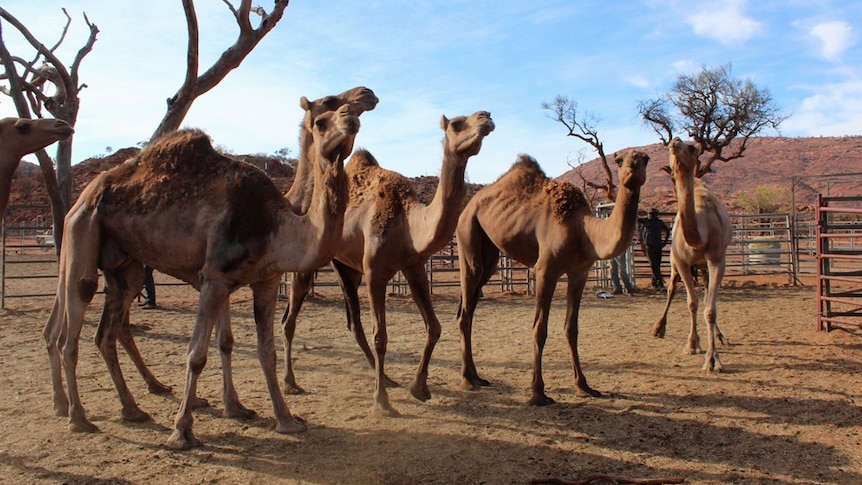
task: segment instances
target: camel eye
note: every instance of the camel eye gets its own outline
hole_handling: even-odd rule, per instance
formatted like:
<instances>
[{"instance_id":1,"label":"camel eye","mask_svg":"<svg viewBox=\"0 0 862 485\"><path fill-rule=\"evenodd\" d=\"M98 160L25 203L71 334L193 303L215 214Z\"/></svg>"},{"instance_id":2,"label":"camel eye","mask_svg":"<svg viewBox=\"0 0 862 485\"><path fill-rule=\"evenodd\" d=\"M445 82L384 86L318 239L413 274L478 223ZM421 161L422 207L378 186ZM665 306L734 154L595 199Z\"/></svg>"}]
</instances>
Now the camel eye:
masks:
<instances>
[{"instance_id":1,"label":"camel eye","mask_svg":"<svg viewBox=\"0 0 862 485\"><path fill-rule=\"evenodd\" d=\"M326 127L326 121L323 119L317 119L319 120L315 120L315 125L318 129L322 129Z\"/></svg>"}]
</instances>

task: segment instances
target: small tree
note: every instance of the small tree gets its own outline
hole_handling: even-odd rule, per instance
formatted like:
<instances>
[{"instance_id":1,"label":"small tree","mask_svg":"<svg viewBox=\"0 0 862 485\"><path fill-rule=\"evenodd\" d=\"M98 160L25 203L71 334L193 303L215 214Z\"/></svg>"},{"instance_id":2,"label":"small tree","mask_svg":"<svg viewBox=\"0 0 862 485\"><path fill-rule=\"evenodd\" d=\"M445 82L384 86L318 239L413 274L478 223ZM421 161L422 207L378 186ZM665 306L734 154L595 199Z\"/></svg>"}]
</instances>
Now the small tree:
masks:
<instances>
[{"instance_id":1,"label":"small tree","mask_svg":"<svg viewBox=\"0 0 862 485\"><path fill-rule=\"evenodd\" d=\"M567 135L577 138L591 146L598 154L605 176L605 183L598 183L586 179L581 171L577 171L586 186L596 190L603 190L610 201L615 201L616 195L616 186L613 180L613 173L608 162L597 128L597 124L600 120L590 113L586 112L580 117L577 108L577 103L564 96L558 95L553 103L543 102L541 107L548 112L547 116L565 126L568 131Z\"/></svg>"},{"instance_id":2,"label":"small tree","mask_svg":"<svg viewBox=\"0 0 862 485\"><path fill-rule=\"evenodd\" d=\"M696 75L681 75L669 92L660 96L656 99L639 102L638 111L644 122L658 134L663 144L667 145L674 137L683 132L701 146L706 158L699 163L696 176L700 177L713 171L712 167L716 159L725 162L742 157L750 138L767 129L776 129L788 117L780 113L767 89L758 87L750 80L735 79L731 75L730 64L714 69L703 67Z\"/></svg>"},{"instance_id":3,"label":"small tree","mask_svg":"<svg viewBox=\"0 0 862 485\"><path fill-rule=\"evenodd\" d=\"M789 212L791 208L791 199L790 194L787 188L778 185L770 184L756 186L753 192L741 191L737 193L737 202L746 212L762 214L766 213Z\"/></svg>"}]
</instances>

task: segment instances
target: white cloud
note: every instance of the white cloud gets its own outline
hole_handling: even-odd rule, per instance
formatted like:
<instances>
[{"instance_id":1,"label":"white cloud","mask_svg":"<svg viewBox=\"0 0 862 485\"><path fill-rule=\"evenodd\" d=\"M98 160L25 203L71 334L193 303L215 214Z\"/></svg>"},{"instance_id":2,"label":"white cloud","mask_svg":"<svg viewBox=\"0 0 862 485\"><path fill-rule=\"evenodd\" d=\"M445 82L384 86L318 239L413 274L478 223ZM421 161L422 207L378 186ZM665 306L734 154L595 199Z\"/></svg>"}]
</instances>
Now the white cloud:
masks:
<instances>
[{"instance_id":1,"label":"white cloud","mask_svg":"<svg viewBox=\"0 0 862 485\"><path fill-rule=\"evenodd\" d=\"M783 133L795 136L835 136L862 135L862 118L858 117L862 109L862 81L855 80L840 83L828 84L812 88L812 94L804 99L794 111L791 117L782 124L781 129Z\"/></svg>"},{"instance_id":2,"label":"white cloud","mask_svg":"<svg viewBox=\"0 0 862 485\"><path fill-rule=\"evenodd\" d=\"M809 34L816 38L820 46L820 55L829 61L836 62L840 61L841 56L843 52L855 43L855 36L851 26L848 22L842 21L831 21L819 23L810 29Z\"/></svg>"},{"instance_id":3,"label":"white cloud","mask_svg":"<svg viewBox=\"0 0 862 485\"><path fill-rule=\"evenodd\" d=\"M761 23L747 17L743 11L745 6L745 0L731 0L723 2L708 2L701 4L701 10L690 15L686 19L697 35L715 40L723 44L739 44L758 34L761 30Z\"/></svg>"}]
</instances>

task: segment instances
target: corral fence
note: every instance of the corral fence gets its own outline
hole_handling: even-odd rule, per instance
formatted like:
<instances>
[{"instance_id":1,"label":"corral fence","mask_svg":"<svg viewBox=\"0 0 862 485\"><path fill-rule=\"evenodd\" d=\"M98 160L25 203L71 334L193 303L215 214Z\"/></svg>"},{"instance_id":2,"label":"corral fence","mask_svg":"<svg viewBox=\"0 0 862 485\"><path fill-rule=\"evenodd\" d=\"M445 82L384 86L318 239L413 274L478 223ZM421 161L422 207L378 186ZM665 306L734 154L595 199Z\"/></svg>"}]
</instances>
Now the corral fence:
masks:
<instances>
[{"instance_id":1,"label":"corral fence","mask_svg":"<svg viewBox=\"0 0 862 485\"><path fill-rule=\"evenodd\" d=\"M728 251L727 275L785 275L791 284L800 284L799 275L815 276L817 263L815 227L813 214L798 214L793 217L789 214L748 214L732 216L734 239ZM38 217L28 224L12 226L2 223L2 259L0 265L0 307L5 308L8 299L54 296L56 289L57 262L53 245L53 235L49 220ZM535 290L535 276L532 269L524 266L503 255L500 260L497 272L485 287L485 291L510 292L533 294ZM435 288L455 287L459 285L457 246L454 239L441 251L430 258L426 267L433 292ZM639 237L636 233L629 251L634 278L649 278L650 271L647 258L641 250ZM598 261L591 272L588 284L598 288L610 288L609 261ZM315 285L321 287L338 287L337 279L328 265L317 271ZM399 273L389 282L389 292L398 295L410 294L405 278ZM286 296L291 276L287 274L280 285L280 297ZM157 286L179 284L170 277L156 277ZM8 206L7 216L17 210L33 209L35 206ZM669 272L668 253L664 252L663 271L666 276ZM674 214L659 214L670 226Z\"/></svg>"},{"instance_id":2,"label":"corral fence","mask_svg":"<svg viewBox=\"0 0 862 485\"><path fill-rule=\"evenodd\" d=\"M817 271L818 301L818 330L831 330L834 324L846 324L862 327L862 197L829 197L819 196L816 208L816 235L818 260Z\"/></svg>"}]
</instances>

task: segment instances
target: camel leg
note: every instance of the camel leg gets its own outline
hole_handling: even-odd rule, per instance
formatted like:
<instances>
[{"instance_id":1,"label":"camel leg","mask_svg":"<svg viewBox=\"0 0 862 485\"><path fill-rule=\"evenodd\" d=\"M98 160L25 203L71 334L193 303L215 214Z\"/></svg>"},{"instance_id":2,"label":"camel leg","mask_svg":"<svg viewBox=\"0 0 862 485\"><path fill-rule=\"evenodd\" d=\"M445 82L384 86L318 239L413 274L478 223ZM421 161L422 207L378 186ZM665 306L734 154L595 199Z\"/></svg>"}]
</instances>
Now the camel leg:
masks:
<instances>
[{"instance_id":1,"label":"camel leg","mask_svg":"<svg viewBox=\"0 0 862 485\"><path fill-rule=\"evenodd\" d=\"M366 357L372 370L376 368L375 355L368 344L361 321L361 310L359 302L358 288L363 274L336 260L332 260L332 266L335 271L344 298L348 329L352 330L354 338ZM400 384L387 376L384 371L383 378L383 385L387 388L399 388Z\"/></svg>"},{"instance_id":2,"label":"camel leg","mask_svg":"<svg viewBox=\"0 0 862 485\"><path fill-rule=\"evenodd\" d=\"M665 336L668 312L677 289L677 284L680 280L680 277L673 262L671 262L669 286L667 288L667 297L665 306L662 315L658 321L654 326L652 330L652 336L660 338L664 338Z\"/></svg>"},{"instance_id":3,"label":"camel leg","mask_svg":"<svg viewBox=\"0 0 862 485\"><path fill-rule=\"evenodd\" d=\"M291 415L280 388L277 373L277 356L274 339L274 320L279 281L282 276L278 275L272 279L251 285L253 296L254 317L257 332L258 355L272 403L276 422L275 431L279 433L293 433L306 431L307 427L305 423L295 418Z\"/></svg>"},{"instance_id":4,"label":"camel leg","mask_svg":"<svg viewBox=\"0 0 862 485\"><path fill-rule=\"evenodd\" d=\"M578 350L579 314L579 310L583 292L587 278L588 273L569 273L568 278L567 303L567 314L565 322L565 333L569 345L573 366L574 380L578 390L577 395L581 397L601 397L601 393L589 387L581 367ZM547 313L545 317L547 322Z\"/></svg>"},{"instance_id":5,"label":"camel leg","mask_svg":"<svg viewBox=\"0 0 862 485\"><path fill-rule=\"evenodd\" d=\"M285 394L302 394L306 391L296 383L292 362L292 345L296 328L296 321L305 298L310 290L313 281L314 273L310 272L300 273L295 271L292 276L292 281L289 290L289 301L282 318L283 336L283 341L285 360L285 374L283 380Z\"/></svg>"},{"instance_id":6,"label":"camel leg","mask_svg":"<svg viewBox=\"0 0 862 485\"><path fill-rule=\"evenodd\" d=\"M116 345L118 334L122 334L123 328L127 328L129 307L130 303L138 292L144 276L141 266L136 264L132 264L121 268L113 269L104 269L103 274L105 278L105 302L99 324L95 336L95 343L105 362L118 393L122 407L121 415L124 420L135 422L149 421L150 415L139 408L126 384L118 358ZM130 337L134 351L137 352L137 348L133 341Z\"/></svg>"},{"instance_id":7,"label":"camel leg","mask_svg":"<svg viewBox=\"0 0 862 485\"><path fill-rule=\"evenodd\" d=\"M208 348L213 329L218 319L223 307L229 304L229 291L226 286L210 279L203 279L200 291L198 309L186 357L187 361L186 376L182 400L175 419L175 429L166 444L169 448L181 450L202 446L202 442L193 435L192 427L194 419L192 413L193 399L196 395L197 381L206 363Z\"/></svg>"},{"instance_id":8,"label":"camel leg","mask_svg":"<svg viewBox=\"0 0 862 485\"><path fill-rule=\"evenodd\" d=\"M418 369L413 383L410 388L412 396L421 401L426 401L432 397L427 385L428 367L435 346L441 336L441 326L432 306L430 289L426 271L423 263L401 269L410 287L412 296L425 322L426 339Z\"/></svg>"},{"instance_id":9,"label":"camel leg","mask_svg":"<svg viewBox=\"0 0 862 485\"><path fill-rule=\"evenodd\" d=\"M99 230L92 218L84 217L70 211L75 216L67 216L65 231L67 236L60 255L56 314L52 312L52 317L45 332L50 346L62 342L62 348L58 350L65 376L68 401L69 430L76 432L99 432L98 427L87 419L78 391L76 371L79 347L79 339L87 306L92 300L98 288ZM55 395L55 412L59 401ZM48 356L54 365L54 356Z\"/></svg>"},{"instance_id":10,"label":"camel leg","mask_svg":"<svg viewBox=\"0 0 862 485\"><path fill-rule=\"evenodd\" d=\"M148 392L152 394L168 394L172 392L172 388L160 382L145 363L136 345L131 329L129 319L129 305L126 305L125 315L123 321L118 337L122 346L133 362L136 368L148 386ZM132 300L134 299L136 295L132 295Z\"/></svg>"},{"instance_id":11,"label":"camel leg","mask_svg":"<svg viewBox=\"0 0 862 485\"><path fill-rule=\"evenodd\" d=\"M367 278L367 288L369 296L371 316L374 323L373 332L376 377L375 381L374 404L371 411L373 415L394 417L400 414L391 406L385 384L385 354L387 349L388 339L385 310L386 285L389 279L388 275L381 275L375 272L366 260L365 271Z\"/></svg>"},{"instance_id":12,"label":"camel leg","mask_svg":"<svg viewBox=\"0 0 862 485\"><path fill-rule=\"evenodd\" d=\"M461 336L462 350L462 366L461 370L462 378L461 388L467 390L477 390L482 386L487 386L491 383L478 375L473 356L472 343L472 324L475 311L483 287L495 272L499 258L499 251L483 232L477 221L473 221L471 228L458 233L458 252L461 287L461 294L459 306L456 317Z\"/></svg>"},{"instance_id":13,"label":"camel leg","mask_svg":"<svg viewBox=\"0 0 862 485\"><path fill-rule=\"evenodd\" d=\"M61 333L65 326L65 313L62 309L65 305L65 300L62 273L60 277L60 289L55 299L49 319L43 331L43 338L45 339L51 371L53 409L56 416L68 417L69 402L64 388L63 379L62 363L59 349Z\"/></svg>"},{"instance_id":14,"label":"camel leg","mask_svg":"<svg viewBox=\"0 0 862 485\"><path fill-rule=\"evenodd\" d=\"M541 406L553 404L554 400L546 395L544 391L544 382L542 372L542 356L547 337L547 326L550 306L558 277L549 273L546 268L536 265L536 305L534 319L532 327L533 331L533 371L531 385L531 396L528 402L531 405Z\"/></svg>"},{"instance_id":15,"label":"camel leg","mask_svg":"<svg viewBox=\"0 0 862 485\"><path fill-rule=\"evenodd\" d=\"M695 287L693 277L689 266L682 264L677 269L677 274L681 277L687 293L687 302L690 314L691 325L689 334L686 345L683 349L683 353L693 355L704 352L700 345L700 340L697 331L697 313L699 305L697 291Z\"/></svg>"},{"instance_id":16,"label":"camel leg","mask_svg":"<svg viewBox=\"0 0 862 485\"><path fill-rule=\"evenodd\" d=\"M703 370L720 372L723 367L720 361L718 353L716 349L716 340L717 338L723 341L723 337L718 329L717 322L717 293L724 275L725 269L725 263L723 260L715 264L711 263L708 265L709 269L709 278L705 298L704 318L707 325L707 351Z\"/></svg>"},{"instance_id":17,"label":"camel leg","mask_svg":"<svg viewBox=\"0 0 862 485\"><path fill-rule=\"evenodd\" d=\"M249 419L255 417L257 413L241 404L232 377L232 352L234 345L234 339L231 327L230 316L230 309L229 304L223 307L218 316L218 320L215 328L222 366L223 386L223 397L224 407L223 416L230 418ZM191 405L195 408L209 406L208 402L201 398L196 398Z\"/></svg>"}]
</instances>

